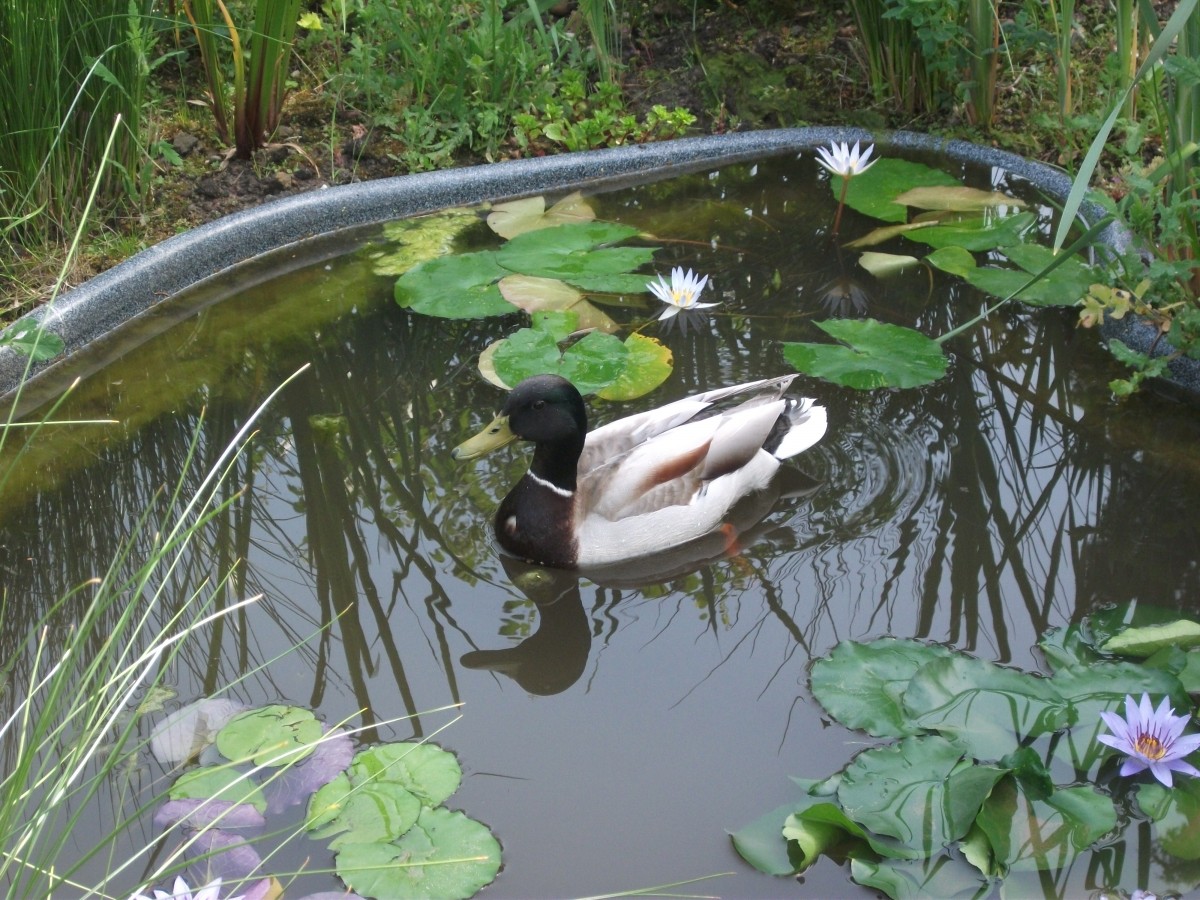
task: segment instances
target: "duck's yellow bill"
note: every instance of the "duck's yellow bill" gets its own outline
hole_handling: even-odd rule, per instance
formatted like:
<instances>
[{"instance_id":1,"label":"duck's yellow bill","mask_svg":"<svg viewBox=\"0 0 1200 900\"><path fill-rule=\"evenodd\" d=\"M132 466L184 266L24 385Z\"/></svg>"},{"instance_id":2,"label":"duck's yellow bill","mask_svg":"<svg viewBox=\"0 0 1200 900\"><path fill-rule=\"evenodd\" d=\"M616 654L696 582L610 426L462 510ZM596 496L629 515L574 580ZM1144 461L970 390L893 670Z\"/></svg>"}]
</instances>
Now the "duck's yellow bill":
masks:
<instances>
[{"instance_id":1,"label":"duck's yellow bill","mask_svg":"<svg viewBox=\"0 0 1200 900\"><path fill-rule=\"evenodd\" d=\"M507 416L502 415L496 417L492 422L473 437L454 448L451 454L454 459L461 460L469 460L477 458L514 441L517 437L510 429Z\"/></svg>"}]
</instances>

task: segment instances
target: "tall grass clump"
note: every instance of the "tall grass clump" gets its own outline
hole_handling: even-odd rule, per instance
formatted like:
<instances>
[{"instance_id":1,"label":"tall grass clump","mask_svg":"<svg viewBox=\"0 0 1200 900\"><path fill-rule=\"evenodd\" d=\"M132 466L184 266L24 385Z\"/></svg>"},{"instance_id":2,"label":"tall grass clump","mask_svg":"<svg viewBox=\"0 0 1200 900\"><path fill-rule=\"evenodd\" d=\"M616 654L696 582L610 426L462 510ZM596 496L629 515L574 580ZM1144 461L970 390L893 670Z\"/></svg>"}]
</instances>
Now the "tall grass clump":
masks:
<instances>
[{"instance_id":1,"label":"tall grass clump","mask_svg":"<svg viewBox=\"0 0 1200 900\"><path fill-rule=\"evenodd\" d=\"M0 280L8 281L14 258L36 253L70 233L79 218L90 184L98 179L102 207L117 202L126 185L122 174L137 171L144 92L149 78L147 20L153 0L0 0L0 171ZM111 126L119 118L126 124L112 151L113 166L104 171L101 163Z\"/></svg>"},{"instance_id":2,"label":"tall grass clump","mask_svg":"<svg viewBox=\"0 0 1200 900\"><path fill-rule=\"evenodd\" d=\"M223 0L183 0L183 9L195 33L208 86L209 101L218 135L226 144L232 144L237 158L249 159L254 151L264 146L279 125L293 50L293 41L303 0L256 0L252 25L237 25ZM225 67L227 57L233 72L232 90L227 90Z\"/></svg>"},{"instance_id":3,"label":"tall grass clump","mask_svg":"<svg viewBox=\"0 0 1200 900\"><path fill-rule=\"evenodd\" d=\"M146 841L140 831L146 815L163 797L149 798L131 815L122 815L119 801L114 821L99 829L86 815L100 797L138 771L140 703L159 683L184 645L214 622L254 601L254 597L222 604L223 584L199 584L178 595L181 580L172 575L186 564L190 546L236 499L223 485L250 439L253 421L273 399L274 393L240 430L189 495L185 495L186 474L197 458L199 429L174 490L162 496L162 518L149 508L106 571L61 599L32 622L25 598L0 593L0 633L25 633L24 642L9 655L0 675L7 688L0 703L0 881L6 897L117 896L112 885L130 881L128 853L120 854L120 842ZM144 557L134 558L132 547L147 545Z\"/></svg>"}]
</instances>

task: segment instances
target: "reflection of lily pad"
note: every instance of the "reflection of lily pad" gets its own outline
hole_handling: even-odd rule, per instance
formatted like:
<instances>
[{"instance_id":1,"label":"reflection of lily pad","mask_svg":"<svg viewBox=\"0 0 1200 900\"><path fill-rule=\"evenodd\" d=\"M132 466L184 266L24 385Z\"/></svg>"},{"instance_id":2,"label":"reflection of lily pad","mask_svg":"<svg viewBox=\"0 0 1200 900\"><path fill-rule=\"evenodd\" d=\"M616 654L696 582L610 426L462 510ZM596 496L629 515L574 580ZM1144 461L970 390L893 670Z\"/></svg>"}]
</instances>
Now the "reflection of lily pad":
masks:
<instances>
[{"instance_id":1,"label":"reflection of lily pad","mask_svg":"<svg viewBox=\"0 0 1200 900\"><path fill-rule=\"evenodd\" d=\"M349 843L342 846L336 857L336 868L340 877L357 893L379 900L427 900L433 898L469 898L493 880L500 868L501 852L499 844L486 827L460 812L424 808L415 824L402 838L393 842Z\"/></svg>"},{"instance_id":2,"label":"reflection of lily pad","mask_svg":"<svg viewBox=\"0 0 1200 900\"><path fill-rule=\"evenodd\" d=\"M848 387L865 390L883 387L908 388L930 383L945 375L947 361L938 343L917 331L868 319L856 320L842 319L816 323L822 330L845 344L783 343L782 348L784 358L799 371Z\"/></svg>"},{"instance_id":3,"label":"reflection of lily pad","mask_svg":"<svg viewBox=\"0 0 1200 900\"><path fill-rule=\"evenodd\" d=\"M505 300L496 284L500 278L511 273L497 263L495 252L483 251L433 259L416 266L398 279L394 289L395 299L400 306L424 314L457 319L481 318L512 313L516 308Z\"/></svg>"}]
</instances>

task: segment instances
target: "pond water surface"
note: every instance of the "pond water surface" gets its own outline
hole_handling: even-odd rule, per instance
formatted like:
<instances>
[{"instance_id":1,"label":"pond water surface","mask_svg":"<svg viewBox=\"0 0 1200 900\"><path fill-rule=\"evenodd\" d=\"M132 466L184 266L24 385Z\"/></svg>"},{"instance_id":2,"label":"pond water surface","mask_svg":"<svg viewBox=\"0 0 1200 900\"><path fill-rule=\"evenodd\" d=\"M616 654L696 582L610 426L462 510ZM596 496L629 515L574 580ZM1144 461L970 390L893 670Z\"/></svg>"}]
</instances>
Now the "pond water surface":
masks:
<instances>
[{"instance_id":1,"label":"pond water surface","mask_svg":"<svg viewBox=\"0 0 1200 900\"><path fill-rule=\"evenodd\" d=\"M788 465L775 506L737 554L649 584L600 584L570 575L543 575L535 586L503 564L488 530L495 505L527 465L522 446L462 466L448 454L500 406L503 394L478 376L475 359L488 344L521 325L523 317L459 323L413 315L390 301L394 277L374 274L372 258L388 246L378 231L352 236L344 253L265 280L242 275L225 281L245 288L198 312L84 382L70 414L112 417L128 425L71 431L38 448L0 506L6 592L36 612L103 569L160 489L181 477L192 436L198 433L200 462L215 457L258 403L291 372L310 364L267 411L252 451L240 457L232 484L246 489L170 578L180 600L244 559L222 596L264 595L258 605L188 647L171 676L175 707L238 682L230 695L249 705L282 702L313 708L324 721L368 726L363 741L427 737L458 755L466 777L448 804L489 825L503 845L504 868L487 897L582 897L731 872L693 890L728 897L868 896L827 860L794 885L755 872L734 854L726 834L795 796L789 777L826 778L872 740L831 723L807 692L808 665L843 640L893 635L942 642L991 660L1036 669L1036 638L1104 604L1131 600L1191 611L1200 602L1198 410L1149 394L1116 405L1104 385L1121 370L1062 310L1007 310L956 341L948 377L920 390L857 392L798 377L795 388L829 408L826 439ZM835 205L825 177L811 160L787 157L709 171L594 197L600 217L635 225L657 237L656 271L678 264L709 274L720 306L697 333L665 335L676 371L660 390L638 401L591 405L601 422L711 387L786 373L778 341L819 339L812 320L857 313L939 334L977 313L984 301L973 290L920 268L878 283L833 251L826 235ZM271 862L282 871L330 866L325 845L299 838ZM116 796L86 812L101 833L133 798ZM1082 864L1047 891L1077 896L1094 888ZM24 636L24 622L9 616L0 637L8 659ZM1132 889L1150 849L1131 847L1123 888ZM297 881L296 893L337 886L329 875ZM998 171L976 176L1032 198ZM871 227L849 212L842 236ZM469 237L479 247L493 240L482 224ZM147 758L146 787L163 776ZM150 819L129 840L153 837Z\"/></svg>"}]
</instances>

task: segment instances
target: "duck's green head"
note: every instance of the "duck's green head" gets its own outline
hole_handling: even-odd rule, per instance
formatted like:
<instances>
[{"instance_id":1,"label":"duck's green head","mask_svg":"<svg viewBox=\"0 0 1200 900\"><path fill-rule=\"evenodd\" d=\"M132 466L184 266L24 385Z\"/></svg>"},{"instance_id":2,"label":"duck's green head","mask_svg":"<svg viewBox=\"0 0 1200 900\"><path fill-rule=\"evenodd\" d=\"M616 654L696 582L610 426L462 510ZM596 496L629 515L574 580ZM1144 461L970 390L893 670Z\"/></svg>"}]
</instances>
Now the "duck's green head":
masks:
<instances>
[{"instance_id":1,"label":"duck's green head","mask_svg":"<svg viewBox=\"0 0 1200 900\"><path fill-rule=\"evenodd\" d=\"M538 443L580 442L587 429L586 411L581 395L571 382L557 375L539 375L523 380L513 389L499 415L476 435L454 449L451 454L455 459L471 460L520 438Z\"/></svg>"}]
</instances>

